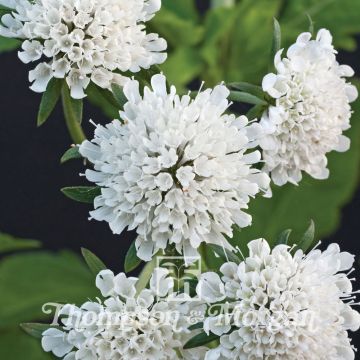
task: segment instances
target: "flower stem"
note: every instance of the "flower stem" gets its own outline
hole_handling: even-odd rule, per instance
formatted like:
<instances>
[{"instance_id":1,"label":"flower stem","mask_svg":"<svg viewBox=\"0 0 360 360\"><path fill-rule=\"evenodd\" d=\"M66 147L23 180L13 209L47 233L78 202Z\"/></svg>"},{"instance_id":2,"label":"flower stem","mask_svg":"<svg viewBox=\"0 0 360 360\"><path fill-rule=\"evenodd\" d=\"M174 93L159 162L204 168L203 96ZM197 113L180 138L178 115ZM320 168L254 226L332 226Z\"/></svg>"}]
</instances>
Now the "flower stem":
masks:
<instances>
[{"instance_id":1,"label":"flower stem","mask_svg":"<svg viewBox=\"0 0 360 360\"><path fill-rule=\"evenodd\" d=\"M206 248L206 244L204 243L202 243L199 248L199 252L201 257L201 267L202 273L203 273L209 270L209 268L207 262L207 258L208 256Z\"/></svg>"},{"instance_id":2,"label":"flower stem","mask_svg":"<svg viewBox=\"0 0 360 360\"><path fill-rule=\"evenodd\" d=\"M145 265L141 272L139 276L139 279L136 286L137 291L138 295L142 290L146 288L153 273L153 270L156 268L157 264L157 257L158 256L154 255L152 260Z\"/></svg>"},{"instance_id":3,"label":"flower stem","mask_svg":"<svg viewBox=\"0 0 360 360\"><path fill-rule=\"evenodd\" d=\"M64 82L62 89L62 102L65 120L69 133L71 137L75 144L81 144L86 138L86 137L81 126L82 114L82 100L75 100L71 98L69 90L66 84Z\"/></svg>"}]
</instances>

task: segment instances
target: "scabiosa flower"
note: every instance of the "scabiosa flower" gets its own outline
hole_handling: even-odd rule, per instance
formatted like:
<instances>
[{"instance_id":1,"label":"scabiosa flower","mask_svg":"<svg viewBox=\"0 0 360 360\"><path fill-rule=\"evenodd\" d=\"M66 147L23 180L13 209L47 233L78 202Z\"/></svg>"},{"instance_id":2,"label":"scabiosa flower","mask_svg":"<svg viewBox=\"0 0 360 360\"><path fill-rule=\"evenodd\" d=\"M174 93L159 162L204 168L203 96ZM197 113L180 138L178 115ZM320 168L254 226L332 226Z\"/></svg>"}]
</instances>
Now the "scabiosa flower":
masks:
<instances>
[{"instance_id":1,"label":"scabiosa flower","mask_svg":"<svg viewBox=\"0 0 360 360\"><path fill-rule=\"evenodd\" d=\"M174 87L167 92L165 76L159 74L152 77L152 90L146 87L141 97L138 81L129 81L123 89L128 101L120 115L126 124L116 120L106 126L97 126L92 142L86 141L80 146L80 153L94 164L94 170L86 170L86 178L101 187L101 195L95 199L95 210L91 212L91 217L100 221L107 221L114 233L120 234L127 226L129 230L136 229L138 236L136 242L138 257L149 262L155 253L173 243L178 251L187 259L197 256L197 249L201 243L214 243L228 246L224 235L231 237L233 224L244 227L251 223L251 216L244 212L251 197L268 188L269 180L267 175L253 167L260 159L260 152L247 150L257 145L262 127L256 123L249 126L247 118L223 114L229 105L227 98L229 91L222 85L200 92L193 101L188 95L179 98Z\"/></svg>"},{"instance_id":2,"label":"scabiosa flower","mask_svg":"<svg viewBox=\"0 0 360 360\"><path fill-rule=\"evenodd\" d=\"M144 24L161 8L161 0L36 0L32 2L25 0L17 0L4 3L14 9L12 13L4 15L1 20L0 35L8 37L23 39L22 49L19 53L19 57L24 63L39 62L35 69L30 71L29 79L32 83L31 89L37 92L44 92L49 81L53 78L65 79L71 91L71 96L76 99L85 97L85 91L90 81L103 88L109 88L113 82L122 86L127 78L120 74L127 72L138 72L142 68L148 69L151 65L162 63L166 58L166 54L162 52L166 49L167 45L164 39L159 38L157 34L146 34Z\"/></svg>"},{"instance_id":3,"label":"scabiosa flower","mask_svg":"<svg viewBox=\"0 0 360 360\"><path fill-rule=\"evenodd\" d=\"M68 304L60 310L61 327L47 329L42 335L42 345L44 350L66 360L84 359L91 360L103 359L120 360L175 360L179 359L192 360L199 360L204 358L205 348L196 349L191 351L182 349L183 344L190 335L188 328L191 324L192 319L202 315L204 311L201 304L167 301L167 296L172 292L174 284L166 269L158 268L153 271L149 289L145 289L137 293L136 286L139 279L126 276L123 272L115 276L111 270L104 270L99 273L96 279L96 285L106 299L102 302L87 302L80 307Z\"/></svg>"},{"instance_id":4,"label":"scabiosa flower","mask_svg":"<svg viewBox=\"0 0 360 360\"><path fill-rule=\"evenodd\" d=\"M261 143L265 165L264 170L270 173L275 184L282 185L288 182L296 184L302 179L302 170L317 179L325 179L329 176L326 153L334 150L342 152L349 149L350 140L341 133L350 128L351 108L349 104L357 98L357 91L354 86L346 82L346 77L353 76L354 72L348 65L339 65L336 59L336 52L332 44L332 36L328 30L323 29L318 32L316 40L311 40L311 33L304 33L299 36L295 44L288 49L286 58L281 59L282 50L277 53L275 59L276 74L270 73L263 78L263 88L274 100L275 104L268 109L261 119L261 124L267 129L267 134Z\"/></svg>"},{"instance_id":5,"label":"scabiosa flower","mask_svg":"<svg viewBox=\"0 0 360 360\"><path fill-rule=\"evenodd\" d=\"M230 262L223 264L220 270L221 277L215 273L203 273L196 290L202 299L212 304L221 302L224 311L207 318L204 323L204 330L220 336L220 346L208 352L206 360L242 359L265 360L275 359L328 360L347 360L354 359L354 352L347 334L347 330L356 331L360 325L360 314L351 308L353 296L352 285L345 271L351 269L355 256L345 252L340 252L338 244L332 244L324 252L314 249L306 256L300 249L293 256L288 245L278 245L271 251L266 240L260 239L248 243L250 254L240 265Z\"/></svg>"}]
</instances>

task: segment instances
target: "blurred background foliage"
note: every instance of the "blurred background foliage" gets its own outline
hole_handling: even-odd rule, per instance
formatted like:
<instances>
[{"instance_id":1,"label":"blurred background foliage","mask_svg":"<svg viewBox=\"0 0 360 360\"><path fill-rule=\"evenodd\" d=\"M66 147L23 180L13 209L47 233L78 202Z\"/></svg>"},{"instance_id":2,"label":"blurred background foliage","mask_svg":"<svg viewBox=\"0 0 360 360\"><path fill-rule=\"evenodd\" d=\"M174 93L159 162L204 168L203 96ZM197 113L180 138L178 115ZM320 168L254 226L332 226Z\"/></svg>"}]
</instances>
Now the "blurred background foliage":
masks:
<instances>
[{"instance_id":1,"label":"blurred background foliage","mask_svg":"<svg viewBox=\"0 0 360 360\"><path fill-rule=\"evenodd\" d=\"M327 27L333 33L335 46L341 50L352 51L356 49L356 35L360 34L360 0L214 0L210 3L203 0L164 0L162 9L150 24L151 29L167 39L169 46L169 59L161 68L171 82L182 92L189 88L196 89L203 79L207 88L223 81L228 82L245 81L261 84L262 78L269 68L273 18L277 17L282 27L284 48L294 42L298 34L309 29L309 16L313 19L315 28ZM79 257L68 251L53 253L39 249L40 245L36 240L20 240L0 233L0 359L50 360L51 356L42 352L39 342L22 333L17 324L24 322L48 320L41 310L42 305L47 302L81 303L96 296L93 277ZM339 225L341 208L350 201L359 185L360 143L360 101L354 104L354 116L352 120L352 128L348 133L352 140L351 150L344 154L334 153L329 156L331 175L328 181L316 181L306 176L299 186L287 185L281 188L273 187L273 199L259 198L252 202L249 211L253 216L253 227L235 232L233 243L240 246L253 238L266 237L273 242L282 230L289 228L294 230L293 242L297 241L310 219L315 220L318 238L323 238L333 233ZM0 51L15 50L19 45L17 41L0 38ZM95 95L93 99L99 107L107 106ZM107 112L109 116L113 113L113 109Z\"/></svg>"}]
</instances>

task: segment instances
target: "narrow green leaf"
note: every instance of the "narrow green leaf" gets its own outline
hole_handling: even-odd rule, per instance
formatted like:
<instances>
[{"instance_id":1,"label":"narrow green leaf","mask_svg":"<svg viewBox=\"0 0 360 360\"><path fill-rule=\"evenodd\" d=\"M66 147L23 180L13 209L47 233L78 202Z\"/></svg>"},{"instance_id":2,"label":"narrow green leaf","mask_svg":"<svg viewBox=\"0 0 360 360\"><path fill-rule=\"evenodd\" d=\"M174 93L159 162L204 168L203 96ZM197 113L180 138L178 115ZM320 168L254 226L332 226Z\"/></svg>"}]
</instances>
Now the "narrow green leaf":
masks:
<instances>
[{"instance_id":1,"label":"narrow green leaf","mask_svg":"<svg viewBox=\"0 0 360 360\"><path fill-rule=\"evenodd\" d=\"M204 332L203 332L199 334L190 339L184 346L184 349L190 349L202 346L207 344L215 340L219 340L219 336L211 333L212 334L208 335Z\"/></svg>"},{"instance_id":2,"label":"narrow green leaf","mask_svg":"<svg viewBox=\"0 0 360 360\"><path fill-rule=\"evenodd\" d=\"M271 55L271 64L273 64L275 55L281 48L281 28L279 23L277 19L274 16L273 23L273 37Z\"/></svg>"},{"instance_id":3,"label":"narrow green leaf","mask_svg":"<svg viewBox=\"0 0 360 360\"><path fill-rule=\"evenodd\" d=\"M258 119L260 118L266 109L266 107L262 105L256 105L250 109L247 113L246 116L249 120Z\"/></svg>"},{"instance_id":4,"label":"narrow green leaf","mask_svg":"<svg viewBox=\"0 0 360 360\"><path fill-rule=\"evenodd\" d=\"M199 323L192 325L188 328L190 331L196 330L198 329L202 329L204 325L203 322L199 322Z\"/></svg>"},{"instance_id":5,"label":"narrow green leaf","mask_svg":"<svg viewBox=\"0 0 360 360\"><path fill-rule=\"evenodd\" d=\"M261 87L247 82L236 82L228 84L228 87L244 92L248 93L260 98L263 98L265 94L264 93Z\"/></svg>"},{"instance_id":6,"label":"narrow green leaf","mask_svg":"<svg viewBox=\"0 0 360 360\"><path fill-rule=\"evenodd\" d=\"M41 243L40 242L36 240L20 239L14 237L8 234L2 233L0 233L0 254L3 253L18 250L35 249L41 247Z\"/></svg>"},{"instance_id":7,"label":"narrow green leaf","mask_svg":"<svg viewBox=\"0 0 360 360\"><path fill-rule=\"evenodd\" d=\"M80 187L66 187L62 189L61 190L65 196L66 196L71 199L79 202L92 204L93 203L95 198L101 194L101 190L100 187L78 186Z\"/></svg>"},{"instance_id":8,"label":"narrow green leaf","mask_svg":"<svg viewBox=\"0 0 360 360\"><path fill-rule=\"evenodd\" d=\"M292 232L291 228L286 230L284 230L279 236L276 243L277 245L282 244L283 244L287 245L289 240L290 235Z\"/></svg>"},{"instance_id":9,"label":"narrow green leaf","mask_svg":"<svg viewBox=\"0 0 360 360\"><path fill-rule=\"evenodd\" d=\"M257 105L261 105L265 106L268 104L265 100L253 95L249 93L237 91L230 91L229 100L237 102L239 102Z\"/></svg>"},{"instance_id":10,"label":"narrow green leaf","mask_svg":"<svg viewBox=\"0 0 360 360\"><path fill-rule=\"evenodd\" d=\"M310 249L314 242L315 236L315 224L313 220L311 220L308 228L302 237L298 245L298 247L302 249L305 252Z\"/></svg>"},{"instance_id":11,"label":"narrow green leaf","mask_svg":"<svg viewBox=\"0 0 360 360\"><path fill-rule=\"evenodd\" d=\"M37 126L40 126L45 123L53 111L60 97L61 93L62 84L62 80L54 78L49 81L49 83L46 90L42 96L37 119Z\"/></svg>"},{"instance_id":12,"label":"narrow green leaf","mask_svg":"<svg viewBox=\"0 0 360 360\"><path fill-rule=\"evenodd\" d=\"M122 108L128 100L127 99L124 94L122 87L116 84L113 84L111 88L112 90L113 95L116 101L120 108Z\"/></svg>"},{"instance_id":13,"label":"narrow green leaf","mask_svg":"<svg viewBox=\"0 0 360 360\"><path fill-rule=\"evenodd\" d=\"M213 244L208 244L207 247L208 247L214 251L224 262L234 262L238 264L241 262L240 258L232 252L227 249L226 249L221 246Z\"/></svg>"},{"instance_id":14,"label":"narrow green leaf","mask_svg":"<svg viewBox=\"0 0 360 360\"><path fill-rule=\"evenodd\" d=\"M119 106L112 93L112 92L106 89L102 89L91 82L86 90L87 97L88 95L88 100L103 111L105 115L111 119L119 118Z\"/></svg>"},{"instance_id":15,"label":"narrow green leaf","mask_svg":"<svg viewBox=\"0 0 360 360\"><path fill-rule=\"evenodd\" d=\"M106 265L93 253L89 250L85 248L81 248L81 251L84 258L88 266L94 275L97 275L100 271L105 270L107 269Z\"/></svg>"},{"instance_id":16,"label":"narrow green leaf","mask_svg":"<svg viewBox=\"0 0 360 360\"><path fill-rule=\"evenodd\" d=\"M124 268L126 273L130 272L135 269L141 264L142 260L137 257L136 251L135 240L131 245L126 255L125 260Z\"/></svg>"},{"instance_id":17,"label":"narrow green leaf","mask_svg":"<svg viewBox=\"0 0 360 360\"><path fill-rule=\"evenodd\" d=\"M70 160L75 159L81 159L82 157L82 156L79 151L79 147L78 146L74 146L67 150L61 158L60 163L61 161L61 165L62 164Z\"/></svg>"},{"instance_id":18,"label":"narrow green leaf","mask_svg":"<svg viewBox=\"0 0 360 360\"><path fill-rule=\"evenodd\" d=\"M20 324L20 326L25 332L33 337L38 338L42 338L42 336L43 332L44 332L50 328L55 328L60 329L60 327L56 326L52 326L48 324L36 323L24 323Z\"/></svg>"}]
</instances>

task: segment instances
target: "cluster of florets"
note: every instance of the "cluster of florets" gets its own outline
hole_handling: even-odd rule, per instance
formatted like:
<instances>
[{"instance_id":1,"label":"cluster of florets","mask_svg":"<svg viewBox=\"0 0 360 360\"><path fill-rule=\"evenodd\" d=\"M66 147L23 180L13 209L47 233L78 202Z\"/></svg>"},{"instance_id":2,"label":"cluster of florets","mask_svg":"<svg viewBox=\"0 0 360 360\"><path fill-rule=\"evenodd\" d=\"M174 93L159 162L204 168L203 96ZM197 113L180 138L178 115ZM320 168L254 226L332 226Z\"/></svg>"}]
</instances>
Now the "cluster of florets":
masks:
<instances>
[{"instance_id":1,"label":"cluster of florets","mask_svg":"<svg viewBox=\"0 0 360 360\"><path fill-rule=\"evenodd\" d=\"M110 88L112 83L123 85L127 78L122 75L127 72L137 72L142 68L148 68L152 65L162 63L166 58L164 51L167 46L165 39L159 38L157 34L147 34L143 24L150 19L160 8L161 0L37 0L33 2L26 0L9 1L9 6L15 8L13 12L5 15L1 18L0 35L8 37L24 39L19 56L24 63L40 61L36 68L29 73L29 80L33 83L31 87L35 92L44 92L49 81L53 78L65 79L70 89L72 98L81 98L85 96L84 91L91 81L102 88Z\"/></svg>"},{"instance_id":2,"label":"cluster of florets","mask_svg":"<svg viewBox=\"0 0 360 360\"><path fill-rule=\"evenodd\" d=\"M289 245L278 245L272 250L264 239L249 242L250 255L239 264L231 262L223 264L220 270L221 277L216 273L206 273L202 275L197 288L199 296L212 306L218 312L207 318L204 323L204 331L220 336L220 346L208 352L205 360L245 359L262 360L321 359L325 360L354 359L354 350L350 342L347 331L357 331L360 325L360 314L345 300L353 298L352 282L344 271L350 270L354 261L354 256L345 252L340 252L338 245L332 244L323 252L315 249L305 256L301 249L292 254Z\"/></svg>"},{"instance_id":3,"label":"cluster of florets","mask_svg":"<svg viewBox=\"0 0 360 360\"><path fill-rule=\"evenodd\" d=\"M93 360L138 360L172 360L176 359L199 360L204 356L204 348L186 351L182 349L186 339L190 336L189 327L197 317L202 316L203 311L200 306L196 307L177 301L174 294L173 301L168 301L168 297L172 295L174 283L167 270L156 267L152 276L149 289L137 290L138 278L127 277L123 272L115 276L110 270L101 271L97 276L96 285L106 299L98 302L87 302L80 307L72 305L65 305L60 312L61 322L61 328L50 328L43 333L42 344L44 350L66 360L84 359Z\"/></svg>"},{"instance_id":4,"label":"cluster of florets","mask_svg":"<svg viewBox=\"0 0 360 360\"><path fill-rule=\"evenodd\" d=\"M249 124L245 116L237 117L224 113L229 106L227 88L222 85L199 92L193 101L188 95L178 96L174 87L168 92L164 75L154 75L151 81L153 90L146 87L143 96L140 95L138 81L129 81L123 89L128 101L120 114L123 122L116 120L105 126L97 126L94 140L82 143L79 152L94 165L94 170L86 170L86 178L101 187L101 195L95 199L95 210L91 212L92 218L109 223L113 233L120 234L127 226L129 230L136 229L138 236L136 242L139 257L147 261L160 249L165 249L172 243L186 258L196 256L198 247L203 243L213 243L230 247L224 235L232 237L234 224L244 228L251 224L251 216L244 212L251 197L269 188L269 177L253 166L261 160L260 152L252 150L258 143L258 138L263 134L258 124Z\"/></svg>"},{"instance_id":5,"label":"cluster of florets","mask_svg":"<svg viewBox=\"0 0 360 360\"><path fill-rule=\"evenodd\" d=\"M350 140L343 135L344 131L350 128L350 118L352 113L350 103L356 99L358 94L356 87L346 82L346 77L354 76L354 71L348 65L339 65L336 59L336 52L332 44L332 36L328 30L321 29L315 40L311 40L311 33L304 33L299 36L296 43L289 48L286 58L281 58L282 50L275 56L275 66L278 74L267 74L263 81L263 89L275 100L275 105L271 106L263 116L260 123L268 134L261 142L265 164L264 170L270 173L273 181L279 186L289 182L296 184L301 180L303 171L317 179L325 179L329 176L326 153L334 150L342 152L348 150L350 145Z\"/></svg>"}]
</instances>

